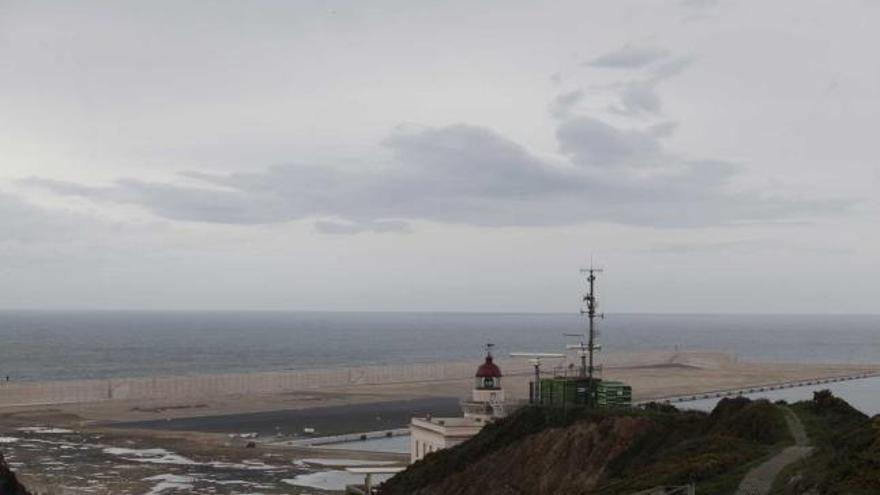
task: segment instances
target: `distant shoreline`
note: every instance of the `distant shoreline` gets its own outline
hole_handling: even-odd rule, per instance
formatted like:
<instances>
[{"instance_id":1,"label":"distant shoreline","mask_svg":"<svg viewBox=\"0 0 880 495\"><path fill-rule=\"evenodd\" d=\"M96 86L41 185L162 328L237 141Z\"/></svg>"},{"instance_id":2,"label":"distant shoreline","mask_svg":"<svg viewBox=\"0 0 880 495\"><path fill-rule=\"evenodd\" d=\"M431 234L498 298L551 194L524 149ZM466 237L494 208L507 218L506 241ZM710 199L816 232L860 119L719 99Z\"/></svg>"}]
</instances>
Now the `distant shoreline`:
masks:
<instances>
[{"instance_id":1,"label":"distant shoreline","mask_svg":"<svg viewBox=\"0 0 880 495\"><path fill-rule=\"evenodd\" d=\"M475 311L441 310L335 310L309 309L147 309L125 308L112 309L102 308L0 308L0 314L28 313L33 314L73 314L78 313L111 314L115 313L128 314L332 314L349 315L366 314L383 315L448 315L487 316L509 315L517 316L568 315L581 316L577 311L509 311L497 310ZM714 316L723 317L838 317L844 316L880 318L880 313L866 312L697 312L680 311L660 312L620 311L604 313L607 317L622 316L635 316L710 317Z\"/></svg>"},{"instance_id":2,"label":"distant shoreline","mask_svg":"<svg viewBox=\"0 0 880 495\"><path fill-rule=\"evenodd\" d=\"M299 371L191 375L138 378L7 383L0 384L0 410L53 407L88 412L85 417L101 421L130 421L243 413L345 404L431 397L463 397L470 393L476 364L472 361L382 366L340 367ZM609 379L621 380L632 385L635 399L641 401L721 390L765 386L769 384L838 377L880 372L880 364L829 364L744 361L722 352L677 352L655 351L636 353L607 353L603 355L604 376ZM510 398L527 399L528 383L534 375L531 366L524 360L497 358L505 376L504 383ZM553 365L547 365L545 373L553 373Z\"/></svg>"}]
</instances>

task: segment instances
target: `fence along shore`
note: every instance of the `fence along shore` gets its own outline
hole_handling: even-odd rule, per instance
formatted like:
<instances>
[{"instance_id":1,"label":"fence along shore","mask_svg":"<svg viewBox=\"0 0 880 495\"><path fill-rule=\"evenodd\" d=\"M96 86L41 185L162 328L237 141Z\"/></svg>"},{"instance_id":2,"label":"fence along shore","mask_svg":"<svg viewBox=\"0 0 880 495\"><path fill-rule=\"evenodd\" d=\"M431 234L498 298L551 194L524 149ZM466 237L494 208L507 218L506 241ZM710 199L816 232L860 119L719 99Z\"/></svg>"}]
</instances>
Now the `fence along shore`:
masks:
<instances>
[{"instance_id":1,"label":"fence along shore","mask_svg":"<svg viewBox=\"0 0 880 495\"><path fill-rule=\"evenodd\" d=\"M0 382L0 407L85 403L117 400L186 399L214 397L229 395L256 395L315 390L333 387L438 381L471 378L475 369L475 363L470 362L460 362L348 367L325 369L223 374L143 377L32 382ZM506 366L512 371L527 372L527 367L509 361Z\"/></svg>"},{"instance_id":2,"label":"fence along shore","mask_svg":"<svg viewBox=\"0 0 880 495\"><path fill-rule=\"evenodd\" d=\"M472 379L477 365L476 361L463 361L388 365L380 365L287 371L140 377L46 381L0 382L0 407L35 406L132 400L187 400L239 395L264 395L321 390L362 385L384 385ZM692 374L699 376L699 370L722 370L735 375L741 367L750 368L764 363L739 363L735 356L720 352L691 352L644 351L629 353L606 353L603 360L605 370L637 370L685 363ZM801 370L802 376L775 379L769 376L745 388L719 390L708 383L702 391L685 395L652 397L650 393L642 397L640 402L693 400L718 393L758 391L749 389L763 387L779 388L828 378L847 379L871 376L880 371L877 365L843 365L850 368L817 376L808 368ZM534 369L524 360L499 358L498 363L506 377L531 377ZM564 371L563 367L547 367L541 371L545 374Z\"/></svg>"}]
</instances>

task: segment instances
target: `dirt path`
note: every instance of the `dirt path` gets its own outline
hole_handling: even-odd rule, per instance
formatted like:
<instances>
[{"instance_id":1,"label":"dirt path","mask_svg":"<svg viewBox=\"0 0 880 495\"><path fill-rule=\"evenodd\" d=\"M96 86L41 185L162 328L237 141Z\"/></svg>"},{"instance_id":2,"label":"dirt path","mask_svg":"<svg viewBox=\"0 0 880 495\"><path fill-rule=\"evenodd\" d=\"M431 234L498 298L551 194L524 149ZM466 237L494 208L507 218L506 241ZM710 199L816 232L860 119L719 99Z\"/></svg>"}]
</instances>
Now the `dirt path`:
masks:
<instances>
[{"instance_id":1,"label":"dirt path","mask_svg":"<svg viewBox=\"0 0 880 495\"><path fill-rule=\"evenodd\" d=\"M786 448L776 455L762 464L750 470L740 483L735 495L763 495L769 493L775 479L784 468L808 455L814 449L809 446L809 441L802 423L792 410L785 406L779 406L784 414L787 425L795 441L795 445Z\"/></svg>"}]
</instances>

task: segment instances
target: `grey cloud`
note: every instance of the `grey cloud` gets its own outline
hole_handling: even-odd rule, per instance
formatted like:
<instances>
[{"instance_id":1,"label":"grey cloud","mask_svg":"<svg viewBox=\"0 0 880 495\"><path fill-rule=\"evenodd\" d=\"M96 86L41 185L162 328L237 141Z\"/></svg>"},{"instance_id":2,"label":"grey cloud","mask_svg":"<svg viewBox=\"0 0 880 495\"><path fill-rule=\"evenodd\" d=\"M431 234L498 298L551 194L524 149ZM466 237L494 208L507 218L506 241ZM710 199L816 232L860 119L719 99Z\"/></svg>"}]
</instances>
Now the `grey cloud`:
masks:
<instances>
[{"instance_id":1,"label":"grey cloud","mask_svg":"<svg viewBox=\"0 0 880 495\"><path fill-rule=\"evenodd\" d=\"M109 186L86 186L71 182L33 177L20 181L21 184L49 189L59 194L84 197L97 200L121 203L148 204L150 210L163 217L171 219L215 223L236 223L243 224L276 222L285 220L286 216L282 214L276 201L270 196L253 197L240 190L221 190L205 187L188 187L131 179L122 179Z\"/></svg>"},{"instance_id":2,"label":"grey cloud","mask_svg":"<svg viewBox=\"0 0 880 495\"><path fill-rule=\"evenodd\" d=\"M710 16L707 14L719 4L719 0L683 0L679 3L686 9L686 14L682 21L684 23L699 21L706 19Z\"/></svg>"},{"instance_id":3,"label":"grey cloud","mask_svg":"<svg viewBox=\"0 0 880 495\"><path fill-rule=\"evenodd\" d=\"M641 48L628 45L616 50L599 56L587 63L587 65L606 68L617 68L632 69L645 67L665 58L670 54L666 50L647 48Z\"/></svg>"},{"instance_id":4,"label":"grey cloud","mask_svg":"<svg viewBox=\"0 0 880 495\"><path fill-rule=\"evenodd\" d=\"M146 204L160 216L176 219L202 222L244 224L278 222L286 219L285 203L273 194L254 195L242 190L221 190L205 187L180 186L131 179L119 181L117 193L127 197L135 203Z\"/></svg>"},{"instance_id":5,"label":"grey cloud","mask_svg":"<svg viewBox=\"0 0 880 495\"><path fill-rule=\"evenodd\" d=\"M703 243L693 243L681 242L657 244L651 247L648 251L657 254L664 254L677 255L699 253L738 252L751 252L757 249L764 248L766 243L762 241L748 240L740 241L726 241Z\"/></svg>"},{"instance_id":6,"label":"grey cloud","mask_svg":"<svg viewBox=\"0 0 880 495\"><path fill-rule=\"evenodd\" d=\"M33 177L20 180L19 182L26 185L30 185L43 186L60 194L75 196L101 197L102 193L106 193L108 197L103 199L109 199L113 192L113 188L105 188L93 186L88 186L70 182L58 180Z\"/></svg>"},{"instance_id":7,"label":"grey cloud","mask_svg":"<svg viewBox=\"0 0 880 495\"><path fill-rule=\"evenodd\" d=\"M830 95L833 92L838 89L840 85L838 81L834 80L835 81L832 81L826 85L823 91L823 95L826 96Z\"/></svg>"},{"instance_id":8,"label":"grey cloud","mask_svg":"<svg viewBox=\"0 0 880 495\"><path fill-rule=\"evenodd\" d=\"M616 113L627 115L661 114L662 104L657 88L660 83L679 74L694 62L692 57L675 57L650 69L646 78L642 79L631 80L620 85L620 105L609 108Z\"/></svg>"},{"instance_id":9,"label":"grey cloud","mask_svg":"<svg viewBox=\"0 0 880 495\"><path fill-rule=\"evenodd\" d=\"M649 134L653 136L658 138L662 138L672 136L678 127L678 123L673 121L666 121L668 122L663 122L653 125L648 128Z\"/></svg>"},{"instance_id":10,"label":"grey cloud","mask_svg":"<svg viewBox=\"0 0 880 495\"><path fill-rule=\"evenodd\" d=\"M666 79L670 78L679 74L693 63L695 59L693 57L685 56L677 57L661 64L652 70L651 74L650 81L657 83Z\"/></svg>"},{"instance_id":11,"label":"grey cloud","mask_svg":"<svg viewBox=\"0 0 880 495\"><path fill-rule=\"evenodd\" d=\"M681 3L683 6L691 8L706 8L713 7L719 3L719 0L682 0Z\"/></svg>"},{"instance_id":12,"label":"grey cloud","mask_svg":"<svg viewBox=\"0 0 880 495\"><path fill-rule=\"evenodd\" d=\"M549 105L549 113L556 118L563 118L568 117L573 110L583 99L584 94L582 90L574 90L569 92L558 95Z\"/></svg>"},{"instance_id":13,"label":"grey cloud","mask_svg":"<svg viewBox=\"0 0 880 495\"><path fill-rule=\"evenodd\" d=\"M327 234L341 234L350 235L364 232L385 233L390 232L405 233L409 233L411 230L408 223L403 221L379 221L355 223L347 222L341 222L320 220L315 223L315 228L320 232Z\"/></svg>"},{"instance_id":14,"label":"grey cloud","mask_svg":"<svg viewBox=\"0 0 880 495\"><path fill-rule=\"evenodd\" d=\"M15 243L51 242L68 240L75 235L78 226L95 223L86 217L64 210L51 210L31 203L13 194L0 192L0 244Z\"/></svg>"},{"instance_id":15,"label":"grey cloud","mask_svg":"<svg viewBox=\"0 0 880 495\"><path fill-rule=\"evenodd\" d=\"M793 253L800 253L826 255L844 255L853 253L852 249L830 248L819 248L795 245L788 243L763 239L750 240L707 242L694 242L662 243L654 246L647 250L655 254L672 255L711 254L726 253L742 255L761 254L786 255Z\"/></svg>"},{"instance_id":16,"label":"grey cloud","mask_svg":"<svg viewBox=\"0 0 880 495\"><path fill-rule=\"evenodd\" d=\"M849 202L837 200L792 200L750 192L730 191L728 182L741 170L738 165L722 161L686 159L664 150L660 140L667 129L622 129L588 116L574 116L560 121L557 132L560 149L571 162L561 165L547 163L520 145L487 128L462 124L443 127L409 127L397 129L383 143L392 153L392 163L386 167L349 170L313 165L282 165L251 173L224 174L186 173L188 180L201 182L198 186L123 179L108 187L91 187L62 182L31 179L26 182L66 195L77 195L97 200L140 205L162 217L175 220L235 224L249 224L318 219L317 231L334 234L405 231L409 220L423 220L491 227L565 225L594 221L661 227L692 227L803 218L846 210Z\"/></svg>"},{"instance_id":17,"label":"grey cloud","mask_svg":"<svg viewBox=\"0 0 880 495\"><path fill-rule=\"evenodd\" d=\"M37 293L42 295L44 290L51 291L57 281L71 271L99 267L110 258L122 258L139 249L155 237L156 230L149 236L140 235L145 224L155 228L155 222L116 222L86 213L57 206L49 207L34 203L17 194L0 192L0 257L3 261L0 271L9 288L2 298L4 305L21 298L21 285L37 286Z\"/></svg>"},{"instance_id":18,"label":"grey cloud","mask_svg":"<svg viewBox=\"0 0 880 495\"><path fill-rule=\"evenodd\" d=\"M643 81L631 81L625 85L621 91L621 102L624 112L632 114L643 113L659 113L661 109L661 101L659 96L655 90L655 85L649 82Z\"/></svg>"},{"instance_id":19,"label":"grey cloud","mask_svg":"<svg viewBox=\"0 0 880 495\"><path fill-rule=\"evenodd\" d=\"M641 164L657 154L660 149L660 145L656 137L644 132L619 129L593 117L579 116L565 121L557 129L556 135L562 152L570 156L575 164L586 166L613 166L625 162L630 165Z\"/></svg>"}]
</instances>

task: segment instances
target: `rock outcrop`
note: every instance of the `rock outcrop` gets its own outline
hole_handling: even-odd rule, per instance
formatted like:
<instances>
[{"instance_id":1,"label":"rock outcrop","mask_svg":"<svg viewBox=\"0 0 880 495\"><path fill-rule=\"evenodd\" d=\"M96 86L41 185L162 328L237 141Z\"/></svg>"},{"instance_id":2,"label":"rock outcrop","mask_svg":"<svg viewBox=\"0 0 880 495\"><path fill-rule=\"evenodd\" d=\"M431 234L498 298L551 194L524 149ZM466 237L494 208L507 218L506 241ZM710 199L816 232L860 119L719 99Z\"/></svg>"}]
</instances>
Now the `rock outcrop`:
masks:
<instances>
[{"instance_id":1,"label":"rock outcrop","mask_svg":"<svg viewBox=\"0 0 880 495\"><path fill-rule=\"evenodd\" d=\"M15 475L9 467L1 452L0 455L0 495L32 495L19 482Z\"/></svg>"}]
</instances>

